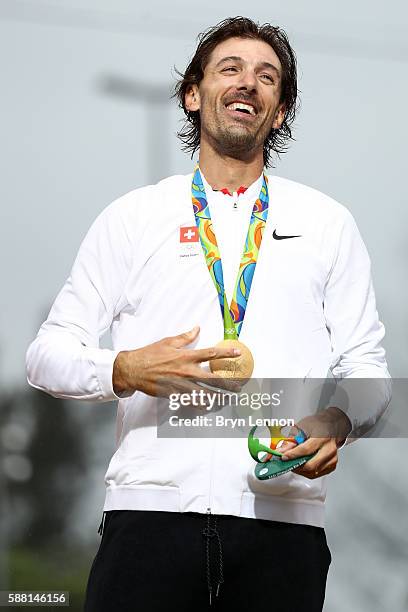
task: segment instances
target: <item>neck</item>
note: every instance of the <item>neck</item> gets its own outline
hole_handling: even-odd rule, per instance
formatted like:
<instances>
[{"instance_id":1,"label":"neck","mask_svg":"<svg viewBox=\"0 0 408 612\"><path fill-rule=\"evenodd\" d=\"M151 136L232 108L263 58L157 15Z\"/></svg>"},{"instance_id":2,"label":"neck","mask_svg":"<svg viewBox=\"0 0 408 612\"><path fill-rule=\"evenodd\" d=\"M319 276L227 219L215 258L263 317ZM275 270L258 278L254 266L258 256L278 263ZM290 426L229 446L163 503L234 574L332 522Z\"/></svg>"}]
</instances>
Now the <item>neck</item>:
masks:
<instances>
[{"instance_id":1,"label":"neck","mask_svg":"<svg viewBox=\"0 0 408 612\"><path fill-rule=\"evenodd\" d=\"M247 187L257 180L263 171L263 149L252 157L245 159L239 159L224 155L216 151L202 142L200 147L199 166L209 184L214 189L219 189L226 188L232 192L236 191L242 185Z\"/></svg>"}]
</instances>

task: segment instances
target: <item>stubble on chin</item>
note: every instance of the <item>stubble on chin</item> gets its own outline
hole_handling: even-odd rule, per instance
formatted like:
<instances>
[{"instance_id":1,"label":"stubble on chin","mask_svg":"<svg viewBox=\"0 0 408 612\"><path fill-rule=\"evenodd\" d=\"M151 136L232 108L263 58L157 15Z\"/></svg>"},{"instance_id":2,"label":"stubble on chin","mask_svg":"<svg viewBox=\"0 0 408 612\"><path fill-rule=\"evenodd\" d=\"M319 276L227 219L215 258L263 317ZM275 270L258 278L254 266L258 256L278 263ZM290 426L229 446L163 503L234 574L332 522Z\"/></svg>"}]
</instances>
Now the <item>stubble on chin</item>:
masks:
<instances>
[{"instance_id":1,"label":"stubble on chin","mask_svg":"<svg viewBox=\"0 0 408 612\"><path fill-rule=\"evenodd\" d=\"M258 144L258 134L259 133L244 129L237 129L233 126L229 128L226 126L219 134L218 142L220 147L228 154L240 154L245 153L247 154L257 148Z\"/></svg>"},{"instance_id":2,"label":"stubble on chin","mask_svg":"<svg viewBox=\"0 0 408 612\"><path fill-rule=\"evenodd\" d=\"M234 125L223 123L216 125L211 125L206 131L214 147L220 154L232 157L247 157L251 152L257 148L262 141L262 137L258 131L249 129L243 126Z\"/></svg>"},{"instance_id":3,"label":"stubble on chin","mask_svg":"<svg viewBox=\"0 0 408 612\"><path fill-rule=\"evenodd\" d=\"M219 154L239 159L249 159L263 144L269 132L264 124L253 126L246 125L237 121L228 121L222 115L223 107L220 112L219 108L213 113L203 112L201 128L207 139Z\"/></svg>"}]
</instances>

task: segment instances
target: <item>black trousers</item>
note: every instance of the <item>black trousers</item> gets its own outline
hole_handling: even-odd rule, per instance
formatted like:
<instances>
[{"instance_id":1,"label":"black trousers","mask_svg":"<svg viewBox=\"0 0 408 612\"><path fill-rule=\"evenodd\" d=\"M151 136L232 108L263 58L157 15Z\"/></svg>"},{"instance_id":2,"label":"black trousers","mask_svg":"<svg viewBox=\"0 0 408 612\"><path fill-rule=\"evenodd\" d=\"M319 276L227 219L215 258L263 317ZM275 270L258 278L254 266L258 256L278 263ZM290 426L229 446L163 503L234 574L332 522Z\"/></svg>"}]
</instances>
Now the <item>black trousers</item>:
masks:
<instances>
[{"instance_id":1,"label":"black trousers","mask_svg":"<svg viewBox=\"0 0 408 612\"><path fill-rule=\"evenodd\" d=\"M90 571L87 585L84 612L156 612L173 609L179 612L227 611L233 606L235 612L263 609L275 609L278 604L286 612L321 612L324 601L326 580L331 558L324 529L313 526L223 515L208 515L190 512L184 513L160 511L114 510L105 513L101 542Z\"/></svg>"}]
</instances>

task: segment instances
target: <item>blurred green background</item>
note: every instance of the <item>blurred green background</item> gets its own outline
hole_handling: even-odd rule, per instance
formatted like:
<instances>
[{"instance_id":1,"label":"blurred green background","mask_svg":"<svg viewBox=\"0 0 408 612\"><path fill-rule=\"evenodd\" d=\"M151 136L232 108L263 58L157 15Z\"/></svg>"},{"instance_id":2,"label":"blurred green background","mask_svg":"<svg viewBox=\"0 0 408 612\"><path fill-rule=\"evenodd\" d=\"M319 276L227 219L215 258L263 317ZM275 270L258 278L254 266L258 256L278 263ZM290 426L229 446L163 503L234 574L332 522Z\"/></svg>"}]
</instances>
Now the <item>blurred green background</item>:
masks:
<instances>
[{"instance_id":1,"label":"blurred green background","mask_svg":"<svg viewBox=\"0 0 408 612\"><path fill-rule=\"evenodd\" d=\"M100 405L82 404L78 402L61 400L29 388L2 399L0 406L0 418L1 495L0 590L68 591L70 595L70 610L79 611L83 609L86 584L92 562L99 545L100 537L97 533L102 514L104 488L103 483L103 472L113 449L109 448L114 438L115 407L111 402Z\"/></svg>"}]
</instances>

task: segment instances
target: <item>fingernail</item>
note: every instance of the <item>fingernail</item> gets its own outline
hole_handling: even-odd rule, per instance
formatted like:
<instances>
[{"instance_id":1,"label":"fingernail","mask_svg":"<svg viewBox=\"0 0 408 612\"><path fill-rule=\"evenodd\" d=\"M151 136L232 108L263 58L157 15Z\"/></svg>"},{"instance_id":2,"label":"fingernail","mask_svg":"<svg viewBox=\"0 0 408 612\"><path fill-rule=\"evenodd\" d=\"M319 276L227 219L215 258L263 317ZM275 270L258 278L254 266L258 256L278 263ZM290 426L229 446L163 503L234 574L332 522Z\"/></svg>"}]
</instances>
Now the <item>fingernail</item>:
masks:
<instances>
[{"instance_id":1,"label":"fingernail","mask_svg":"<svg viewBox=\"0 0 408 612\"><path fill-rule=\"evenodd\" d=\"M241 350L239 349L233 349L233 354L237 356L241 355Z\"/></svg>"},{"instance_id":2,"label":"fingernail","mask_svg":"<svg viewBox=\"0 0 408 612\"><path fill-rule=\"evenodd\" d=\"M286 455L282 455L281 460L283 461L287 461L291 458Z\"/></svg>"}]
</instances>

